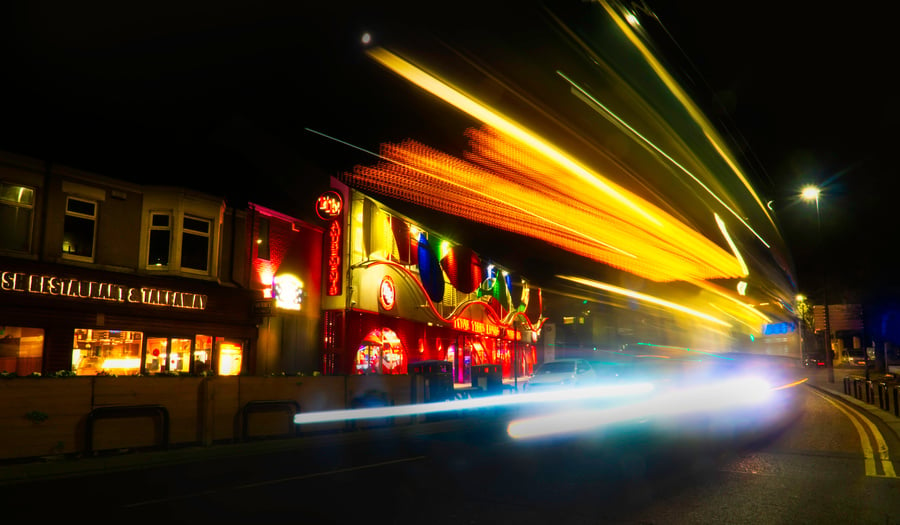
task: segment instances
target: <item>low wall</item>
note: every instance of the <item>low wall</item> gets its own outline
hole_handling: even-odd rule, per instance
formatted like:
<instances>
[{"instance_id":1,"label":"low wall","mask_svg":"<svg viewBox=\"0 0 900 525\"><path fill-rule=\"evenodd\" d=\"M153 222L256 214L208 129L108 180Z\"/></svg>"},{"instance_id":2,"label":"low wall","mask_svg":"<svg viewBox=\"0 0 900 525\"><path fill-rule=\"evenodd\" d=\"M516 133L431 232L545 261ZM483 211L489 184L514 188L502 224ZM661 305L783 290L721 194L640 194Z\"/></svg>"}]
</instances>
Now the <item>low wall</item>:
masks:
<instances>
[{"instance_id":1,"label":"low wall","mask_svg":"<svg viewBox=\"0 0 900 525\"><path fill-rule=\"evenodd\" d=\"M182 377L155 376L123 377L11 378L0 381L0 460L152 447L201 445L295 435L299 432L337 431L346 428L344 421L306 425L299 430L293 422L293 413L355 408L363 398L376 399L387 406L414 403L416 376L393 376ZM400 424L414 422L415 418L405 417L391 422ZM380 424L375 420L361 422L357 428Z\"/></svg>"}]
</instances>

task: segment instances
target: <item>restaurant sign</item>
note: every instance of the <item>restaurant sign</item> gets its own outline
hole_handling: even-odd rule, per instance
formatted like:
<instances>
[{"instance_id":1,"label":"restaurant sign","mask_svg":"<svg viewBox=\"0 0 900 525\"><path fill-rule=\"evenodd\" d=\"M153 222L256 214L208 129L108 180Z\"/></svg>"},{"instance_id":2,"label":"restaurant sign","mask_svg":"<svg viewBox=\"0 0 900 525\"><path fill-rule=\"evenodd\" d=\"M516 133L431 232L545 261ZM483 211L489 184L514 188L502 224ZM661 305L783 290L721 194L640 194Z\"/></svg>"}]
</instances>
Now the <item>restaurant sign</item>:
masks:
<instances>
[{"instance_id":1,"label":"restaurant sign","mask_svg":"<svg viewBox=\"0 0 900 525\"><path fill-rule=\"evenodd\" d=\"M0 289L4 292L17 292L66 297L77 299L110 301L114 302L163 306L177 308L205 310L208 300L207 295L145 287L132 287L114 283L82 280L48 275L3 271L0 275Z\"/></svg>"}]
</instances>

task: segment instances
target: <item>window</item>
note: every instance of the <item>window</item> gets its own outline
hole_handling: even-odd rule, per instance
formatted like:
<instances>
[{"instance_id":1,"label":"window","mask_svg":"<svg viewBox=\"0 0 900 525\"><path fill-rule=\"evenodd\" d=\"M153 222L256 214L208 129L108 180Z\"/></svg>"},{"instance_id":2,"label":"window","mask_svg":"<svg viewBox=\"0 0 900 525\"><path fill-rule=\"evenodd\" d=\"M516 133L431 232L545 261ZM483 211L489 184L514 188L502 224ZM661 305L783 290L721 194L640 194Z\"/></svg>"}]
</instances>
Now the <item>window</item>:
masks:
<instances>
[{"instance_id":1,"label":"window","mask_svg":"<svg viewBox=\"0 0 900 525\"><path fill-rule=\"evenodd\" d=\"M44 330L39 328L0 326L0 371L25 376L34 373L41 373L44 341Z\"/></svg>"},{"instance_id":2,"label":"window","mask_svg":"<svg viewBox=\"0 0 900 525\"><path fill-rule=\"evenodd\" d=\"M181 260L181 268L207 272L209 263L210 240L211 220L195 218L185 216L183 222Z\"/></svg>"},{"instance_id":3,"label":"window","mask_svg":"<svg viewBox=\"0 0 900 525\"><path fill-rule=\"evenodd\" d=\"M34 197L34 190L23 186L0 183L0 224L4 225L0 230L0 250L10 250L26 252L30 251L30 245Z\"/></svg>"},{"instance_id":4,"label":"window","mask_svg":"<svg viewBox=\"0 0 900 525\"><path fill-rule=\"evenodd\" d=\"M168 267L171 239L170 215L167 213L151 213L151 217L147 265L154 267Z\"/></svg>"},{"instance_id":5,"label":"window","mask_svg":"<svg viewBox=\"0 0 900 525\"><path fill-rule=\"evenodd\" d=\"M193 372L196 374L204 374L212 372L213 336L199 335L195 335L195 347L193 357Z\"/></svg>"},{"instance_id":6,"label":"window","mask_svg":"<svg viewBox=\"0 0 900 525\"><path fill-rule=\"evenodd\" d=\"M186 374L190 372L191 358L191 346L192 340L187 338L165 337L148 337L144 365L144 371L149 374L155 374L163 372Z\"/></svg>"},{"instance_id":7,"label":"window","mask_svg":"<svg viewBox=\"0 0 900 525\"><path fill-rule=\"evenodd\" d=\"M218 375L226 376L229 375L239 375L242 368L242 364L243 350L245 342L240 340L230 339L220 337L216 337L215 342L218 364L217 369Z\"/></svg>"},{"instance_id":8,"label":"window","mask_svg":"<svg viewBox=\"0 0 900 525\"><path fill-rule=\"evenodd\" d=\"M144 335L140 332L117 330L99 330L79 328L75 330L72 359L72 370L78 375L95 375L100 374L123 375L136 375L140 373L142 340Z\"/></svg>"},{"instance_id":9,"label":"window","mask_svg":"<svg viewBox=\"0 0 900 525\"><path fill-rule=\"evenodd\" d=\"M64 256L89 260L93 260L95 238L97 203L73 197L67 197L66 212L64 223L64 230L62 250Z\"/></svg>"},{"instance_id":10,"label":"window","mask_svg":"<svg viewBox=\"0 0 900 525\"><path fill-rule=\"evenodd\" d=\"M257 247L257 258L265 260L270 260L269 229L270 223L268 218L259 218L258 229L256 241Z\"/></svg>"}]
</instances>

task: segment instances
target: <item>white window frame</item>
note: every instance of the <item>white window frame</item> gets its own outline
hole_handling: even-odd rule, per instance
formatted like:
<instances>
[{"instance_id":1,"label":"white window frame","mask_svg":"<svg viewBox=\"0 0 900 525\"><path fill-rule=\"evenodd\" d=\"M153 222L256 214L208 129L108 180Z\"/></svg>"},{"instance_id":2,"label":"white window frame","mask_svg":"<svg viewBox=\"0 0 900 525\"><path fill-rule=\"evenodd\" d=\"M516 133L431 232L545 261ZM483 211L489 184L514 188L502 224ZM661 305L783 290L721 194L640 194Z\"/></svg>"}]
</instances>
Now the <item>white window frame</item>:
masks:
<instances>
[{"instance_id":1,"label":"white window frame","mask_svg":"<svg viewBox=\"0 0 900 525\"><path fill-rule=\"evenodd\" d=\"M34 200L37 195L36 189L27 185L9 181L0 181L2 185L30 190L32 193L33 199L30 204L24 203L20 201L5 200L5 199L0 200L0 205L5 206L9 206L12 208L18 208L30 210L30 217L28 230L26 240L26 247L24 252L18 250L2 249L4 251L11 251L17 253L32 253L32 243L34 232L35 210Z\"/></svg>"},{"instance_id":2,"label":"white window frame","mask_svg":"<svg viewBox=\"0 0 900 525\"><path fill-rule=\"evenodd\" d=\"M175 230L173 223L174 219L174 215L171 210L151 210L149 220L147 238L147 248L146 255L144 259L144 264L147 269L152 270L167 270L170 268L173 256L173 249ZM165 265L150 264L151 251L150 251L152 235L153 231L169 231L169 241L167 249L168 253L167 262ZM164 227L160 226L154 226L153 222L154 216L166 216L168 219L168 225Z\"/></svg>"},{"instance_id":3,"label":"white window frame","mask_svg":"<svg viewBox=\"0 0 900 525\"><path fill-rule=\"evenodd\" d=\"M96 255L97 234L98 220L99 202L97 201L69 195L66 195L65 217L70 216L83 219L88 219L92 220L94 224L92 238L92 248L90 257L80 255L76 255L62 250L64 244L60 246L63 258L77 261L94 262ZM69 210L69 204L72 200L92 204L94 209L93 215L89 215L77 212L73 212ZM65 235L65 226L63 226L63 232Z\"/></svg>"},{"instance_id":4,"label":"white window frame","mask_svg":"<svg viewBox=\"0 0 900 525\"><path fill-rule=\"evenodd\" d=\"M181 218L180 239L179 262L179 266L183 272L196 274L209 275L212 270L212 230L214 223L213 219L198 216L185 213ZM183 262L185 253L184 244L184 237L188 234L206 238L206 269L202 270L185 266ZM208 224L208 228L206 232L185 228L185 221L189 219L204 222Z\"/></svg>"}]
</instances>

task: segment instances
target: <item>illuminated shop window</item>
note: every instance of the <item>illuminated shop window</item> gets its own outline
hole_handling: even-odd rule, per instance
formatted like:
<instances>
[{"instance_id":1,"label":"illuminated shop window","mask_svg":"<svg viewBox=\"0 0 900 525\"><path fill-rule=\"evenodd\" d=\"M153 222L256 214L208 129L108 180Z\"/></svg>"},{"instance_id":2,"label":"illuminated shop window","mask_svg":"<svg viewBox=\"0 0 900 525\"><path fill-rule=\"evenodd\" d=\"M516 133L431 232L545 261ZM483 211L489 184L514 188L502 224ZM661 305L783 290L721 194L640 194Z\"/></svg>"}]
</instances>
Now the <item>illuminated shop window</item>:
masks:
<instances>
[{"instance_id":1,"label":"illuminated shop window","mask_svg":"<svg viewBox=\"0 0 900 525\"><path fill-rule=\"evenodd\" d=\"M227 376L240 374L242 366L242 362L244 343L243 341L216 337L216 342L218 361L218 375Z\"/></svg>"},{"instance_id":2,"label":"illuminated shop window","mask_svg":"<svg viewBox=\"0 0 900 525\"><path fill-rule=\"evenodd\" d=\"M150 226L147 265L153 267L167 267L169 262L171 239L171 217L169 213L152 212L151 217Z\"/></svg>"},{"instance_id":3,"label":"illuminated shop window","mask_svg":"<svg viewBox=\"0 0 900 525\"><path fill-rule=\"evenodd\" d=\"M71 197L67 197L62 248L63 256L77 259L93 261L97 213L97 202Z\"/></svg>"},{"instance_id":4,"label":"illuminated shop window","mask_svg":"<svg viewBox=\"0 0 900 525\"><path fill-rule=\"evenodd\" d=\"M72 362L72 370L78 375L95 375L102 373L117 375L136 375L140 373L143 336L142 332L111 330L75 329Z\"/></svg>"},{"instance_id":5,"label":"illuminated shop window","mask_svg":"<svg viewBox=\"0 0 900 525\"><path fill-rule=\"evenodd\" d=\"M44 337L44 329L22 327L0 326L0 371L23 376L41 372Z\"/></svg>"},{"instance_id":6,"label":"illuminated shop window","mask_svg":"<svg viewBox=\"0 0 900 525\"><path fill-rule=\"evenodd\" d=\"M144 363L144 371L148 374L157 374L166 370L166 361L168 354L168 337L147 337L147 346Z\"/></svg>"},{"instance_id":7,"label":"illuminated shop window","mask_svg":"<svg viewBox=\"0 0 900 525\"><path fill-rule=\"evenodd\" d=\"M207 272L209 265L211 220L184 216L183 221L181 259L181 268Z\"/></svg>"},{"instance_id":8,"label":"illuminated shop window","mask_svg":"<svg viewBox=\"0 0 900 525\"><path fill-rule=\"evenodd\" d=\"M195 347L193 357L193 372L197 374L207 373L212 371L213 337L205 335L197 335L195 338Z\"/></svg>"},{"instance_id":9,"label":"illuminated shop window","mask_svg":"<svg viewBox=\"0 0 900 525\"><path fill-rule=\"evenodd\" d=\"M168 355L167 368L169 372L190 373L191 357L191 339L181 338L171 338L170 350Z\"/></svg>"},{"instance_id":10,"label":"illuminated shop window","mask_svg":"<svg viewBox=\"0 0 900 525\"><path fill-rule=\"evenodd\" d=\"M270 253L269 230L270 222L268 218L260 217L258 224L258 230L256 239L257 251L257 256L259 259L268 260L270 259Z\"/></svg>"},{"instance_id":11,"label":"illuminated shop window","mask_svg":"<svg viewBox=\"0 0 900 525\"><path fill-rule=\"evenodd\" d=\"M386 328L372 330L363 339L358 347L355 364L355 374L405 374L407 370L406 349L394 331Z\"/></svg>"},{"instance_id":12,"label":"illuminated shop window","mask_svg":"<svg viewBox=\"0 0 900 525\"><path fill-rule=\"evenodd\" d=\"M23 186L0 183L0 222L3 226L0 230L0 250L8 250L26 252L30 251L34 197L34 190Z\"/></svg>"},{"instance_id":13,"label":"illuminated shop window","mask_svg":"<svg viewBox=\"0 0 900 525\"><path fill-rule=\"evenodd\" d=\"M163 372L180 373L190 373L191 360L191 338L148 337L144 362L144 371L149 374L155 374Z\"/></svg>"}]
</instances>

